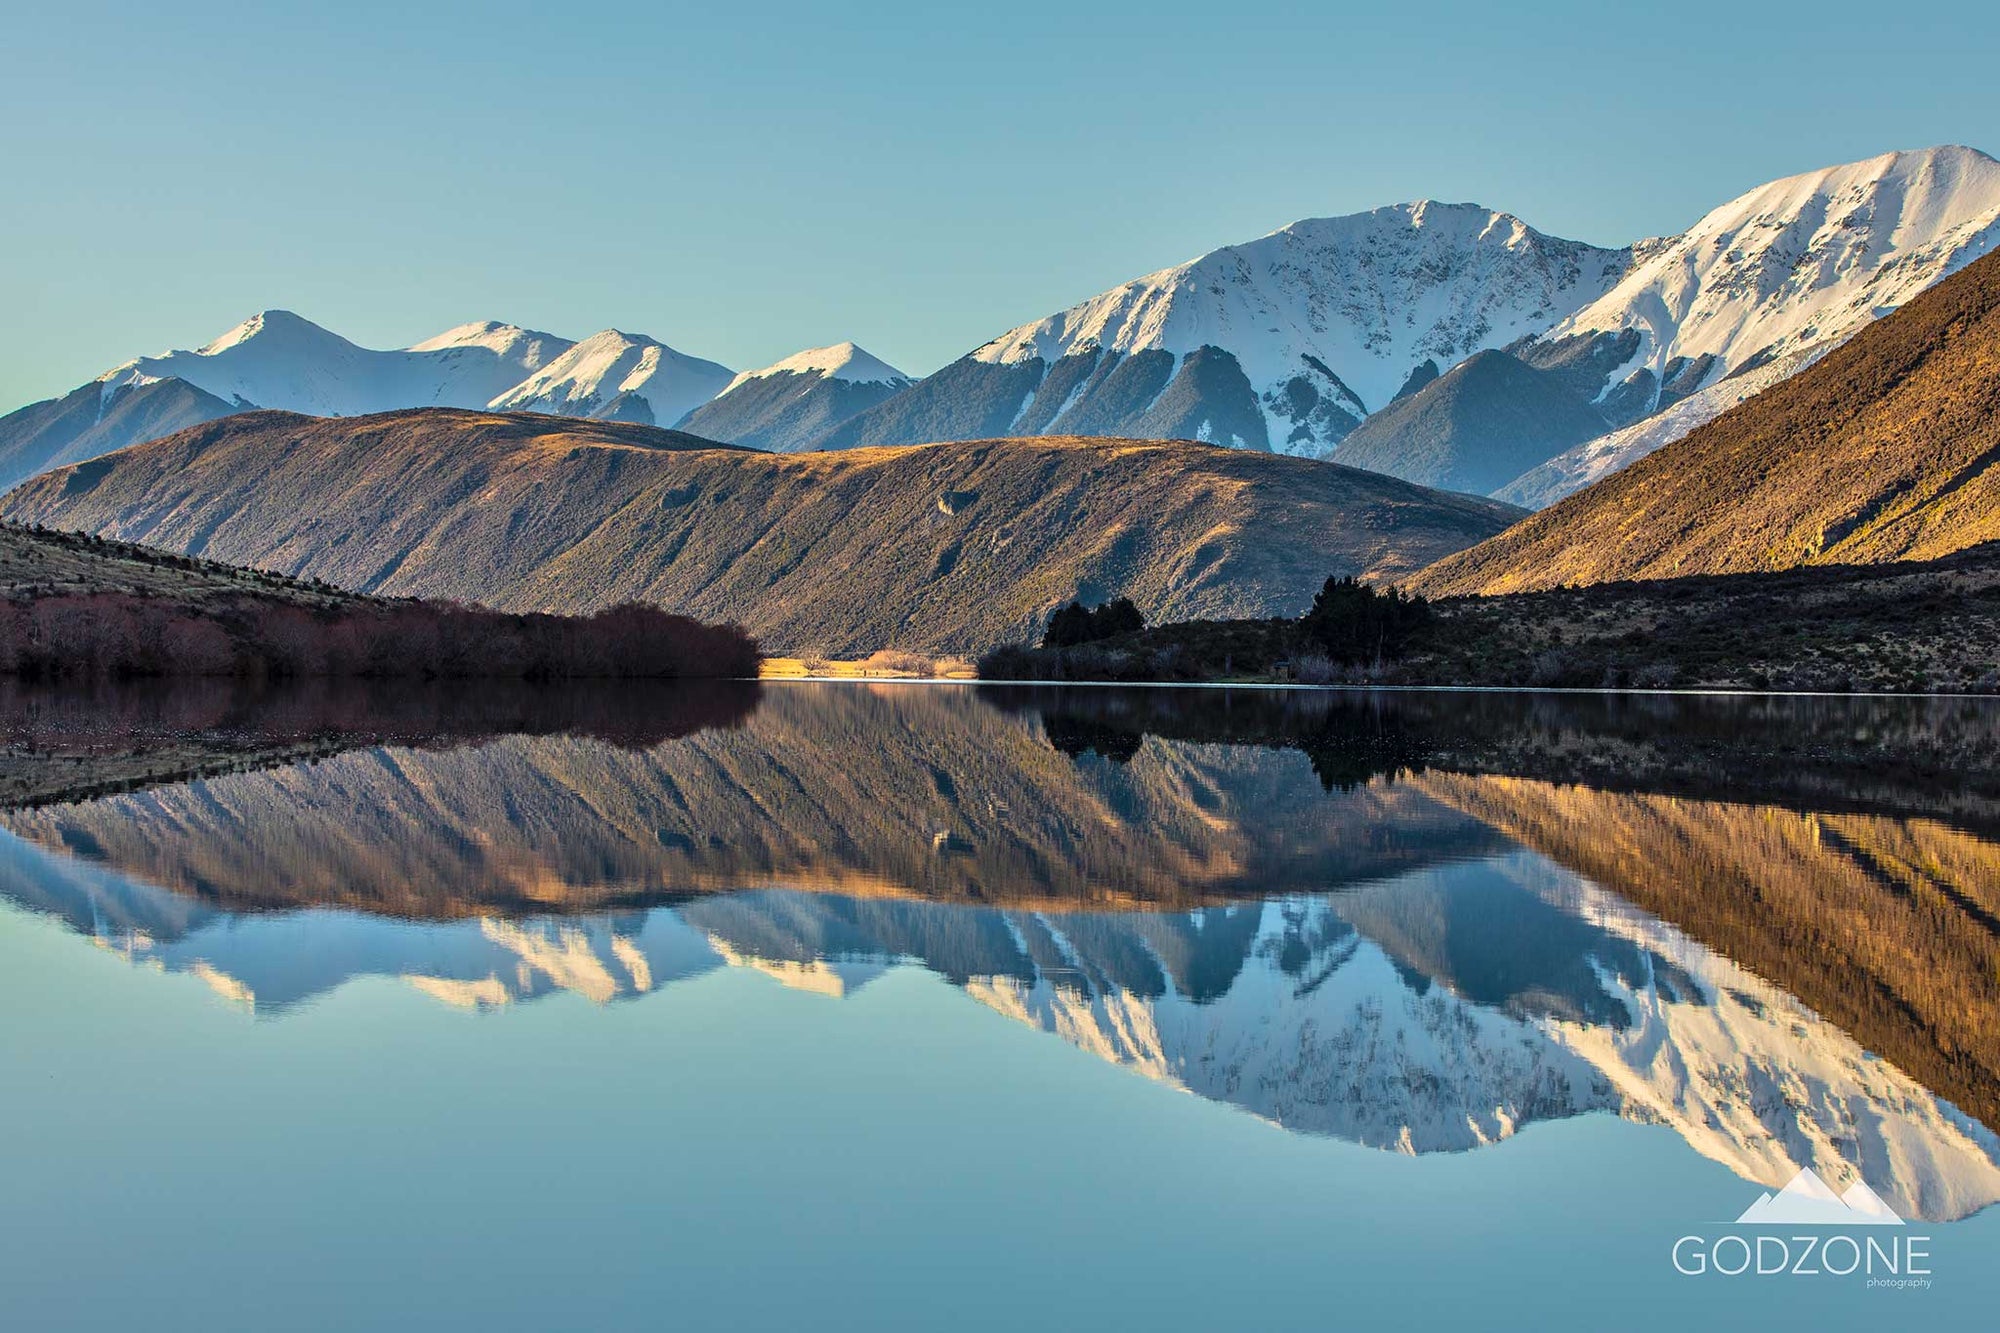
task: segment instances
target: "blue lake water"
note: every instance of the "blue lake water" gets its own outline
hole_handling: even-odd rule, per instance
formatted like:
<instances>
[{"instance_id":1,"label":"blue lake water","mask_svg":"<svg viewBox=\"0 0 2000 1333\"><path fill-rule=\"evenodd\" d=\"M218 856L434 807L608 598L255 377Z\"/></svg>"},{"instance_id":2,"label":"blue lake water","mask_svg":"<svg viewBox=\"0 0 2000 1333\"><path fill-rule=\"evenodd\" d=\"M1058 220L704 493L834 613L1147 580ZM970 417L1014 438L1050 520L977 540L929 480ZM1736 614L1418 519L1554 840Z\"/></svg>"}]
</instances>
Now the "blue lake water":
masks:
<instances>
[{"instance_id":1,"label":"blue lake water","mask_svg":"<svg viewBox=\"0 0 2000 1333\"><path fill-rule=\"evenodd\" d=\"M299 703L34 702L14 710L16 739L75 776L0 814L1 1276L11 1326L27 1328L1226 1327L1988 1326L2000 1285L2000 1144L1993 1131L1995 800L1975 753L2000 720L1972 702L1531 699L786 685L724 707L645 696L522 729L351 717L338 728ZM1734 1219L1809 1166L1838 1191L1863 1181L1906 1225L1812 1230L1920 1241L1927 1288L1869 1286L1864 1275L1678 1273L1675 1241L1763 1234ZM228 738L238 761L155 760L103 765L181 734Z\"/></svg>"}]
</instances>

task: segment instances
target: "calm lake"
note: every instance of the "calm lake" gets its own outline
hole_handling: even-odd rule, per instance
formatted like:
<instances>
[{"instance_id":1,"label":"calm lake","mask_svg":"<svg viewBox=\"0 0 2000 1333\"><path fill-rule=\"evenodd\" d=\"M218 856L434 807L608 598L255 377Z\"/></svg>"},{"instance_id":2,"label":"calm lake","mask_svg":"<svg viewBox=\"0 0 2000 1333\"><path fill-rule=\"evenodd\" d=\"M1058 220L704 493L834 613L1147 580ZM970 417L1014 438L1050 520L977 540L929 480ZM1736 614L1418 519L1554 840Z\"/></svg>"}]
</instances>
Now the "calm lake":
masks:
<instances>
[{"instance_id":1,"label":"calm lake","mask_svg":"<svg viewBox=\"0 0 2000 1333\"><path fill-rule=\"evenodd\" d=\"M734 688L435 694L387 689L0 691L1 1284L9 1328L1398 1328L1989 1327L2000 1288L2000 710L1991 701L786 684ZM1803 1170L1894 1212L1771 1226L1738 1216Z\"/></svg>"}]
</instances>

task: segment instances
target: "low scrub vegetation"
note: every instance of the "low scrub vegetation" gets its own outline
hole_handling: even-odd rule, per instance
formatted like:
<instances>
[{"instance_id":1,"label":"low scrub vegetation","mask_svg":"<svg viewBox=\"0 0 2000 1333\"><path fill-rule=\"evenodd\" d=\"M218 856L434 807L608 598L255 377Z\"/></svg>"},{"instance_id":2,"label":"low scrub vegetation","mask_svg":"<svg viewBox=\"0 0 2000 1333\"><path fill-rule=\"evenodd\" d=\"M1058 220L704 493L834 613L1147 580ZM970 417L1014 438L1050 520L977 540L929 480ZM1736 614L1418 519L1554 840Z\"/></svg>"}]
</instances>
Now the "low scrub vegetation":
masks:
<instances>
[{"instance_id":1,"label":"low scrub vegetation","mask_svg":"<svg viewBox=\"0 0 2000 1333\"><path fill-rule=\"evenodd\" d=\"M1433 601L1330 579L1312 609L1299 619L1195 621L1164 625L1063 648L1000 647L980 658L980 675L988 680L1217 681L1618 689L1713 688L1847 692L2000 693L2000 541L1934 561L1687 578Z\"/></svg>"}]
</instances>

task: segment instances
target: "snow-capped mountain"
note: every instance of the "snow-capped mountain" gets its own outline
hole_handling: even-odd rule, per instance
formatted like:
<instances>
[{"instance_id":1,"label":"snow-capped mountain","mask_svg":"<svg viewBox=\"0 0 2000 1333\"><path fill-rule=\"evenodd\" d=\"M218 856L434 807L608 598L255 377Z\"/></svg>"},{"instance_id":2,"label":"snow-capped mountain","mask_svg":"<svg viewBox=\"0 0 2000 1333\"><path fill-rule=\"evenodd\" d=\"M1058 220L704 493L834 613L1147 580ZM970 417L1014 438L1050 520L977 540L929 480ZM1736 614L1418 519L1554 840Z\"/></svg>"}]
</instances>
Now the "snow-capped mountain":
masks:
<instances>
[{"instance_id":1,"label":"snow-capped mountain","mask_svg":"<svg viewBox=\"0 0 2000 1333\"><path fill-rule=\"evenodd\" d=\"M1484 477L1507 460L1479 457L1494 435L1486 420L1521 400L1432 403L1464 389L1448 372L1474 354L1502 349L1537 380L1536 395L1576 399L1564 417L1598 417L1598 431L1581 445L1568 427L1537 440L1507 435L1509 459L1552 469L1497 482L1499 496L1545 503L1615 470L1804 365L1831 346L2000 243L2000 163L1970 148L1948 146L1886 155L1768 183L1710 212L1686 232L1610 250L1544 236L1517 219L1472 205L1421 203L1302 223L1117 287L1072 308L1012 330L821 438L823 448L1010 434L1177 435L1333 458L1358 422L1393 402L1416 400L1400 419L1370 431L1361 465L1435 485L1438 458L1462 458L1459 474Z\"/></svg>"},{"instance_id":2,"label":"snow-capped mountain","mask_svg":"<svg viewBox=\"0 0 2000 1333\"><path fill-rule=\"evenodd\" d=\"M1193 437L1244 447L1326 457L1355 424L1408 387L1477 352L1541 333L1608 291L1629 267L1630 253L1546 236L1516 218L1473 205L1419 202L1343 217L1308 220L1130 282L1042 320L1011 330L827 437L831 448L999 434L1067 434Z\"/></svg>"},{"instance_id":3,"label":"snow-capped mountain","mask_svg":"<svg viewBox=\"0 0 2000 1333\"><path fill-rule=\"evenodd\" d=\"M696 408L680 424L684 430L709 438L781 452L802 450L846 420L900 392L913 382L910 377L848 341L833 345L805 350L762 369L740 373L714 398Z\"/></svg>"},{"instance_id":4,"label":"snow-capped mountain","mask_svg":"<svg viewBox=\"0 0 2000 1333\"><path fill-rule=\"evenodd\" d=\"M1799 368L1900 303L2000 244L2000 162L1968 147L1945 146L1889 154L1774 181L1712 210L1684 232L1614 250L1549 236L1510 215L1474 205L1421 202L1302 222L1132 281L1004 334L916 382L850 344L812 349L742 376L642 336L607 330L579 343L501 323L472 323L401 350L367 350L285 311L265 311L204 347L125 362L95 381L96 406L75 392L0 417L0 485L253 405L337 416L423 406L487 407L639 421L782 451L1048 433L1179 437L1335 459L1349 432L1393 402L1405 409L1362 436L1355 462L1408 479L1479 478L1512 467L1494 494L1544 504L1622 467ZM1520 361L1510 394L1474 395L1450 371L1482 351ZM1557 395L1578 404L1546 438L1492 429L1492 418ZM1603 427L1578 444L1576 423Z\"/></svg>"},{"instance_id":5,"label":"snow-capped mountain","mask_svg":"<svg viewBox=\"0 0 2000 1333\"><path fill-rule=\"evenodd\" d=\"M76 463L235 412L264 408L322 416L349 416L422 407L489 408L600 417L670 426L730 383L732 372L717 364L682 354L653 339L607 331L581 343L497 321L470 322L400 350L366 349L287 310L265 310L198 349L173 351L125 362L76 390L0 417L0 490L50 468Z\"/></svg>"},{"instance_id":6,"label":"snow-capped mountain","mask_svg":"<svg viewBox=\"0 0 2000 1333\"><path fill-rule=\"evenodd\" d=\"M724 389L735 374L720 364L687 355L649 337L613 330L605 330L574 345L489 402L497 410L529 411L671 426Z\"/></svg>"},{"instance_id":7,"label":"snow-capped mountain","mask_svg":"<svg viewBox=\"0 0 2000 1333\"><path fill-rule=\"evenodd\" d=\"M1752 394L1797 372L1874 320L2000 245L2000 161L1965 146L1943 146L1889 154L1771 182L1720 206L1679 236L1643 244L1632 269L1613 289L1517 352L1527 363L1563 374L1602 412L1615 432L1566 450L1493 494L1522 504L1548 505L1684 435Z\"/></svg>"},{"instance_id":8,"label":"snow-capped mountain","mask_svg":"<svg viewBox=\"0 0 2000 1333\"><path fill-rule=\"evenodd\" d=\"M1538 341L1547 351L1623 338L1631 350L1612 368L1596 398L1619 418L1634 419L1734 373L1848 335L2000 243L2000 162L1967 147L1945 146L1885 155L1771 182L1716 208L1679 236L1653 246L1611 290L1559 323Z\"/></svg>"},{"instance_id":9,"label":"snow-capped mountain","mask_svg":"<svg viewBox=\"0 0 2000 1333\"><path fill-rule=\"evenodd\" d=\"M344 416L424 406L479 408L572 346L567 339L492 321L464 325L401 350L366 349L286 310L266 310L198 349L173 351L125 362L72 392L0 417L0 490L52 467L76 463L238 411L265 408Z\"/></svg>"},{"instance_id":10,"label":"snow-capped mountain","mask_svg":"<svg viewBox=\"0 0 2000 1333\"><path fill-rule=\"evenodd\" d=\"M569 340L496 322L467 324L405 349L380 351L364 348L286 310L268 310L248 319L202 348L134 359L98 377L107 397L119 389L177 378L233 406L287 410L321 416L349 416L419 406L480 408L571 347Z\"/></svg>"}]
</instances>

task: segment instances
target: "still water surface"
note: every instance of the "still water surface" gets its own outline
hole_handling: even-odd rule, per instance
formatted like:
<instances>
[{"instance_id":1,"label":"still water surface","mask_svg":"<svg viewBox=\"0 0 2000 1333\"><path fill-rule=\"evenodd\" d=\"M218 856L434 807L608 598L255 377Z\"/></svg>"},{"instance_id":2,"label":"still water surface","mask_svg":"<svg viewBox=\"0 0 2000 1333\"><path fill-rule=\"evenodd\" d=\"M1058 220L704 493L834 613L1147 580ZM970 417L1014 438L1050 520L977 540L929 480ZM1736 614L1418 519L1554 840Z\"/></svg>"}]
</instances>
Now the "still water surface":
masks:
<instances>
[{"instance_id":1,"label":"still water surface","mask_svg":"<svg viewBox=\"0 0 2000 1333\"><path fill-rule=\"evenodd\" d=\"M487 699L347 694L0 695L9 749L0 822L2 1284L17 1327L278 1327L1498 1327L1989 1326L2000 1265L2000 711L1976 702L800 686ZM1929 1289L1874 1289L1860 1275L1682 1276L1670 1258L1677 1238L1749 1234L1736 1215L1806 1166L1839 1192L1861 1180L1926 1240Z\"/></svg>"}]
</instances>

